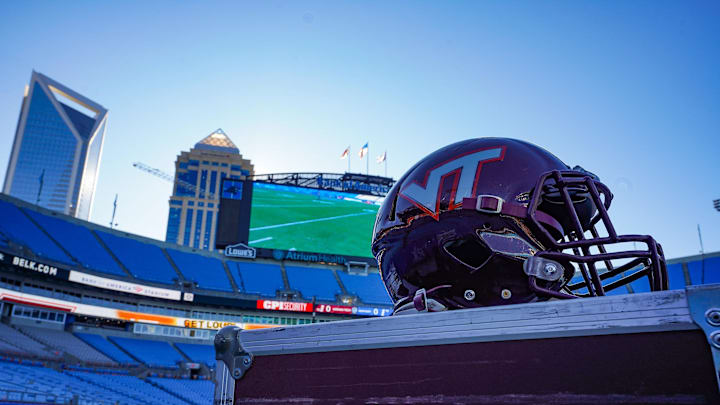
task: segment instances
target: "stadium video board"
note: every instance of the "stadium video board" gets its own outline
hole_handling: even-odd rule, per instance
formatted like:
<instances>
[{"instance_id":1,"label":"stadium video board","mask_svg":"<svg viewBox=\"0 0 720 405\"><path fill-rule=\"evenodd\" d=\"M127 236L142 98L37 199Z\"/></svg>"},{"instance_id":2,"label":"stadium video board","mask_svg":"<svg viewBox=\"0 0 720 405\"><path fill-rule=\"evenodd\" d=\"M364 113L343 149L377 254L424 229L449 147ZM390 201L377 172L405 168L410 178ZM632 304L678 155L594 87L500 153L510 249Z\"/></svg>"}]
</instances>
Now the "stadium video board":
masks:
<instances>
[{"instance_id":1,"label":"stadium video board","mask_svg":"<svg viewBox=\"0 0 720 405\"><path fill-rule=\"evenodd\" d=\"M364 257L372 257L370 247L375 218L383 197L259 182L254 182L251 209L248 244L253 247Z\"/></svg>"}]
</instances>

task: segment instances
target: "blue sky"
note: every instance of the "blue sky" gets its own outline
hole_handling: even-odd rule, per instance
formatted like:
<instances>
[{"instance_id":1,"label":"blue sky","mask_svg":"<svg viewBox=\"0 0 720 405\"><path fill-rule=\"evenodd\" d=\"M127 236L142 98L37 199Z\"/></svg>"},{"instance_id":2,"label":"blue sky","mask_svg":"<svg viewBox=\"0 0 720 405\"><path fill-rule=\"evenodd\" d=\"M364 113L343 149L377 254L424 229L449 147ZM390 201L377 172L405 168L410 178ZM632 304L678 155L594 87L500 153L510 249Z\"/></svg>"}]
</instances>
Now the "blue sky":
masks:
<instances>
[{"instance_id":1,"label":"blue sky","mask_svg":"<svg viewBox=\"0 0 720 405\"><path fill-rule=\"evenodd\" d=\"M351 144L353 171L366 169L355 152L369 141L372 173L383 174L374 157L387 150L389 175L397 178L416 161L441 146L469 137L500 136L524 139L546 148L571 165L579 164L600 176L616 194L610 213L620 233L651 233L663 244L668 258L698 253L697 224L701 224L706 251L720 251L720 213L712 209L712 200L720 197L720 4L716 1L533 1L411 2L395 1L119 2L0 2L0 175L4 177L23 92L34 68L98 102L111 111L92 221L108 224L115 192L119 194L118 223L122 230L163 240L171 185L131 167L136 160L172 173L176 156L219 126L223 128L260 173L296 171L342 172L347 166L338 156Z\"/></svg>"}]
</instances>

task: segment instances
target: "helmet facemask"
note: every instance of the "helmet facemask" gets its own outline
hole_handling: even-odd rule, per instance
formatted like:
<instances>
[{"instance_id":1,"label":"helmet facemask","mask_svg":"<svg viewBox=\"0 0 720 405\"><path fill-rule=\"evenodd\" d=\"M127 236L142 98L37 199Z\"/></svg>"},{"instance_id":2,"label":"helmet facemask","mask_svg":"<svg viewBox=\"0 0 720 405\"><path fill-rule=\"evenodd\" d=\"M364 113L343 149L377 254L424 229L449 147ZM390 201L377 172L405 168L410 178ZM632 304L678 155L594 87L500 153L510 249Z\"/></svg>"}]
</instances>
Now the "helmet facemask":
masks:
<instances>
[{"instance_id":1,"label":"helmet facemask","mask_svg":"<svg viewBox=\"0 0 720 405\"><path fill-rule=\"evenodd\" d=\"M643 277L647 277L652 291L667 289L667 276L665 262L661 246L650 235L618 235L607 213L612 200L612 193L597 177L577 167L574 171L553 171L543 174L539 179L529 202L527 217L528 225L547 249L537 253L536 257L572 265L582 277L582 282L570 284L565 287L566 293L544 289L536 285L537 278L531 275L530 285L539 294L560 298L579 296L601 296L614 289L630 283ZM563 235L538 219L538 211L550 213L562 225ZM630 244L643 244L645 249L621 250Z\"/></svg>"}]
</instances>

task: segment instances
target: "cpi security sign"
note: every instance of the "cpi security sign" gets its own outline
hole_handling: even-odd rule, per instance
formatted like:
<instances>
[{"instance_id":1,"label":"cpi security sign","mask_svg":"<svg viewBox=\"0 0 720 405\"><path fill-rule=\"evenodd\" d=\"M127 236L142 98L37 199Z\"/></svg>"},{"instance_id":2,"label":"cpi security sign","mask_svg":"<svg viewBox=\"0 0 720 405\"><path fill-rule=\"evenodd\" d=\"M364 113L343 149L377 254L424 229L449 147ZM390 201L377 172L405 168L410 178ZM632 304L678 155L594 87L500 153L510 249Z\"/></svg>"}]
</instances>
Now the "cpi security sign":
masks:
<instances>
[{"instance_id":1,"label":"cpi security sign","mask_svg":"<svg viewBox=\"0 0 720 405\"><path fill-rule=\"evenodd\" d=\"M256 249L252 247L246 246L248 245L242 243L238 243L238 244L226 246L224 251L224 255L228 257L253 258L252 259L256 258Z\"/></svg>"}]
</instances>

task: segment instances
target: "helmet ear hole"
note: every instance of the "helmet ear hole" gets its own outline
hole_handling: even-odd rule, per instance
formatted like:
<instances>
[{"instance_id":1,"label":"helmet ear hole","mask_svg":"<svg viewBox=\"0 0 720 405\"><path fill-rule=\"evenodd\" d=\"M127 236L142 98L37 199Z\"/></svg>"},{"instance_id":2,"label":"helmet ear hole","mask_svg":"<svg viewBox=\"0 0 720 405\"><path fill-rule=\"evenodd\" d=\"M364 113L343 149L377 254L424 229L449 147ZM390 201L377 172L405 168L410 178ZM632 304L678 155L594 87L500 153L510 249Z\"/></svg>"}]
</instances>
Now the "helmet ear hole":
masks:
<instances>
[{"instance_id":1,"label":"helmet ear hole","mask_svg":"<svg viewBox=\"0 0 720 405\"><path fill-rule=\"evenodd\" d=\"M447 242L443 245L443 249L454 259L467 267L475 270L481 268L490 258L492 254L492 250L476 238L468 237L469 238L457 239Z\"/></svg>"}]
</instances>

